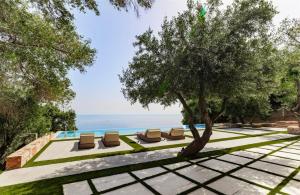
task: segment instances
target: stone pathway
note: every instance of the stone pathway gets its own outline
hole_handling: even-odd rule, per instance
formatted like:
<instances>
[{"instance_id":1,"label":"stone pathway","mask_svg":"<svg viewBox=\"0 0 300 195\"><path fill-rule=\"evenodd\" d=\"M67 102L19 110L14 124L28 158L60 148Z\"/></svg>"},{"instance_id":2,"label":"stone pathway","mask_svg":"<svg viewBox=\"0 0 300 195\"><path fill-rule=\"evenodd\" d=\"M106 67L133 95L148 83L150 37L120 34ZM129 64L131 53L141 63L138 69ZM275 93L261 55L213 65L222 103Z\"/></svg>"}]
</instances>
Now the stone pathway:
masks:
<instances>
[{"instance_id":1,"label":"stone pathway","mask_svg":"<svg viewBox=\"0 0 300 195\"><path fill-rule=\"evenodd\" d=\"M0 186L4 186L35 181L52 178L83 173L93 171L116 167L141 163L160 160L175 157L182 148L170 148L172 149L167 149L123 155L120 155L108 157L63 163L40 166L24 168L8 171L3 172L0 176ZM258 143L275 140L286 138L293 137L293 135L285 134L276 134L272 135L262 136L257 137L245 138L237 140L232 140L209 143L203 151L211 151L251 144ZM300 156L296 156L296 154L288 153L292 159L300 159ZM273 156L281 156L287 154L284 152L276 152ZM300 145L296 145L292 147L300 147Z\"/></svg>"},{"instance_id":2,"label":"stone pathway","mask_svg":"<svg viewBox=\"0 0 300 195\"><path fill-rule=\"evenodd\" d=\"M91 189L97 189L92 193L109 194L159 194L168 195L181 193L184 194L204 194L208 195L219 194L226 194L230 195L243 194L267 194L274 191L274 189L278 188L282 181L296 171L300 164L300 160L277 157L275 162L267 162L266 159L273 158L273 154L284 150L282 147L286 148L291 146L299 148L294 142L284 142L280 148L272 144L273 149L268 152L259 153L261 148L253 148L253 151L240 151L220 156L215 156L207 158L202 158L189 161L172 164L151 168L99 178L92 179L90 183L90 188L87 188L87 181L84 181L63 185L64 195L73 195L79 192L82 194L91 194ZM280 191L292 195L299 195L300 183L300 171L284 185ZM87 190L82 193L82 189ZM296 168L295 161L298 165Z\"/></svg>"}]
</instances>

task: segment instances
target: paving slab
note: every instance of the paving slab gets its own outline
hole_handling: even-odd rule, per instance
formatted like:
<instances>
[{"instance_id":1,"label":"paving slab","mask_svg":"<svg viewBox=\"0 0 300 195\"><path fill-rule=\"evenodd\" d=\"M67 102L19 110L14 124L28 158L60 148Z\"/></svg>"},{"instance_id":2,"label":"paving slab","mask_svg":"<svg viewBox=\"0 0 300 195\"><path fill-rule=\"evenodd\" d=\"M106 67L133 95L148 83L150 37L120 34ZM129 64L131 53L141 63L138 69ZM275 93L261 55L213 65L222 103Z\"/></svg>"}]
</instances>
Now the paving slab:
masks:
<instances>
[{"instance_id":1,"label":"paving slab","mask_svg":"<svg viewBox=\"0 0 300 195\"><path fill-rule=\"evenodd\" d=\"M137 184L133 184L116 190L105 193L103 194L108 195L135 195L133 194L140 195L152 195L153 193L144 186L142 184L138 183Z\"/></svg>"},{"instance_id":2,"label":"paving slab","mask_svg":"<svg viewBox=\"0 0 300 195\"><path fill-rule=\"evenodd\" d=\"M248 151L237 151L230 154L235 155L249 158L254 159L260 158L260 157L264 156L264 154L256 153Z\"/></svg>"},{"instance_id":3,"label":"paving slab","mask_svg":"<svg viewBox=\"0 0 300 195\"><path fill-rule=\"evenodd\" d=\"M300 161L288 159L275 156L268 156L266 157L261 159L261 161L272 162L270 163L275 163L283 165L290 166L295 168L299 168L297 167L300 166Z\"/></svg>"},{"instance_id":4,"label":"paving slab","mask_svg":"<svg viewBox=\"0 0 300 195\"><path fill-rule=\"evenodd\" d=\"M36 161L41 161L58 159L72 157L88 155L96 154L100 154L107 153L124 151L133 150L133 148L124 142L125 141L120 140L120 146L110 147L105 147L102 142L101 139L95 139L95 147L91 149L78 149L78 146L79 140L75 140L61 141L52 142L46 149L46 150L41 153L35 160Z\"/></svg>"},{"instance_id":5,"label":"paving slab","mask_svg":"<svg viewBox=\"0 0 300 195\"><path fill-rule=\"evenodd\" d=\"M258 147L260 148L272 150L277 150L281 148L279 146L269 145L265 145L267 146Z\"/></svg>"},{"instance_id":6,"label":"paving slab","mask_svg":"<svg viewBox=\"0 0 300 195\"><path fill-rule=\"evenodd\" d=\"M235 163L243 165L253 160L253 159L246 158L238 156L228 154L224 155L216 158L219 159Z\"/></svg>"},{"instance_id":7,"label":"paving slab","mask_svg":"<svg viewBox=\"0 0 300 195\"><path fill-rule=\"evenodd\" d=\"M215 170L217 170L223 172L227 172L238 167L238 165L237 165L214 159L209 160L198 164L214 169Z\"/></svg>"},{"instance_id":8,"label":"paving slab","mask_svg":"<svg viewBox=\"0 0 300 195\"><path fill-rule=\"evenodd\" d=\"M287 128L272 127L271 127L263 127L259 128L256 129L260 129L274 131L287 131Z\"/></svg>"},{"instance_id":9,"label":"paving slab","mask_svg":"<svg viewBox=\"0 0 300 195\"><path fill-rule=\"evenodd\" d=\"M292 195L299 195L300 193L300 182L293 180L289 181L281 190L282 192Z\"/></svg>"},{"instance_id":10,"label":"paving slab","mask_svg":"<svg viewBox=\"0 0 300 195\"><path fill-rule=\"evenodd\" d=\"M176 169L187 165L192 164L186 161L184 161L182 162L175 163L166 165L163 166L169 169Z\"/></svg>"},{"instance_id":11,"label":"paving slab","mask_svg":"<svg viewBox=\"0 0 300 195\"><path fill-rule=\"evenodd\" d=\"M296 160L300 161L300 153L299 155L297 154L290 153L278 151L278 152L273 153L272 155L275 156L283 157Z\"/></svg>"},{"instance_id":12,"label":"paving slab","mask_svg":"<svg viewBox=\"0 0 300 195\"><path fill-rule=\"evenodd\" d=\"M251 167L266 171L273 173L280 174L278 175L286 176L286 177L290 175L295 169L294 168L284 167L286 166L277 165L270 163L259 161L253 163L247 166L250 167Z\"/></svg>"},{"instance_id":13,"label":"paving slab","mask_svg":"<svg viewBox=\"0 0 300 195\"><path fill-rule=\"evenodd\" d=\"M210 158L207 157L203 158L199 158L191 160L190 161L194 163L196 163L200 161L203 161L208 159Z\"/></svg>"},{"instance_id":14,"label":"paving slab","mask_svg":"<svg viewBox=\"0 0 300 195\"><path fill-rule=\"evenodd\" d=\"M189 195L217 195L215 193L203 188L200 188L188 194Z\"/></svg>"},{"instance_id":15,"label":"paving slab","mask_svg":"<svg viewBox=\"0 0 300 195\"><path fill-rule=\"evenodd\" d=\"M185 176L190 178L198 182L203 183L221 174L219 173L203 167L197 166L199 165L193 165L176 171L178 173Z\"/></svg>"},{"instance_id":16,"label":"paving slab","mask_svg":"<svg viewBox=\"0 0 300 195\"><path fill-rule=\"evenodd\" d=\"M256 135L268 133L272 133L270 131L266 131L254 129L237 128L223 128L225 129L220 129L222 130L230 132L242 133L248 135Z\"/></svg>"},{"instance_id":17,"label":"paving slab","mask_svg":"<svg viewBox=\"0 0 300 195\"><path fill-rule=\"evenodd\" d=\"M127 173L123 173L123 174L112 175L110 176L93 179L92 178L92 182L96 188L98 192L99 192L110 189L115 187L120 186L124 184L127 184L132 182L136 180L135 179Z\"/></svg>"},{"instance_id":18,"label":"paving slab","mask_svg":"<svg viewBox=\"0 0 300 195\"><path fill-rule=\"evenodd\" d=\"M191 188L196 186L197 185L173 173L168 173L161 176L156 177L151 179L145 180L145 182L161 194L166 195L171 195L180 193L185 191Z\"/></svg>"},{"instance_id":19,"label":"paving slab","mask_svg":"<svg viewBox=\"0 0 300 195\"><path fill-rule=\"evenodd\" d=\"M240 180L227 176L224 177L208 185L210 187L218 191L228 195L239 195L260 194L267 194L269 191L265 189L255 185L250 184Z\"/></svg>"},{"instance_id":20,"label":"paving slab","mask_svg":"<svg viewBox=\"0 0 300 195\"><path fill-rule=\"evenodd\" d=\"M296 154L300 155L300 150L288 148L284 148L279 151L283 152L287 152Z\"/></svg>"},{"instance_id":21,"label":"paving slab","mask_svg":"<svg viewBox=\"0 0 300 195\"><path fill-rule=\"evenodd\" d=\"M89 185L87 181L79 181L81 182L77 182L63 185L63 191L64 195L89 195L93 194L92 190L91 190Z\"/></svg>"},{"instance_id":22,"label":"paving slab","mask_svg":"<svg viewBox=\"0 0 300 195\"><path fill-rule=\"evenodd\" d=\"M155 175L159 174L160 173L165 172L166 170L160 167L156 167L152 168L144 169L132 172L135 175L139 178L141 179Z\"/></svg>"},{"instance_id":23,"label":"paving slab","mask_svg":"<svg viewBox=\"0 0 300 195\"><path fill-rule=\"evenodd\" d=\"M210 138L212 140L219 139L228 138L239 137L243 136L243 135L227 132L215 131L213 130L212 134ZM189 132L187 132L184 134L191 136L192 136L192 134L189 130ZM199 130L200 135L202 135L203 131L204 132L203 130Z\"/></svg>"},{"instance_id":24,"label":"paving slab","mask_svg":"<svg viewBox=\"0 0 300 195\"><path fill-rule=\"evenodd\" d=\"M298 172L298 174L294 176L294 179L296 179L300 180L300 172Z\"/></svg>"},{"instance_id":25,"label":"paving slab","mask_svg":"<svg viewBox=\"0 0 300 195\"><path fill-rule=\"evenodd\" d=\"M295 137L295 135L285 134L271 134L273 135L268 135L262 136L252 137L235 140L231 140L225 141L216 142L208 143L204 150L202 151L214 151L214 150L227 148L234 147L251 144L260 143L263 141L271 141L280 139L284 139L288 138Z\"/></svg>"},{"instance_id":26,"label":"paving slab","mask_svg":"<svg viewBox=\"0 0 300 195\"><path fill-rule=\"evenodd\" d=\"M139 139L136 135L132 136L128 136L126 137L137 143L146 148L149 148L163 146L173 145L180 144L184 144L191 143L193 140L194 139L189 137L185 137L185 139L181 140L173 140L162 138L162 140L160 142L150 143L144 141Z\"/></svg>"},{"instance_id":27,"label":"paving slab","mask_svg":"<svg viewBox=\"0 0 300 195\"><path fill-rule=\"evenodd\" d=\"M272 145L274 146L283 147L289 144L286 142L283 143L273 144Z\"/></svg>"},{"instance_id":28,"label":"paving slab","mask_svg":"<svg viewBox=\"0 0 300 195\"><path fill-rule=\"evenodd\" d=\"M268 154L272 152L272 150L260 148L251 148L246 150L247 151L254 152L264 154Z\"/></svg>"},{"instance_id":29,"label":"paving slab","mask_svg":"<svg viewBox=\"0 0 300 195\"><path fill-rule=\"evenodd\" d=\"M299 146L300 148L300 142L299 141L293 144L295 146Z\"/></svg>"},{"instance_id":30,"label":"paving slab","mask_svg":"<svg viewBox=\"0 0 300 195\"><path fill-rule=\"evenodd\" d=\"M236 177L244 179L267 187L274 188L285 178L277 176L267 173L248 168L243 168L231 174L232 175L236 176Z\"/></svg>"},{"instance_id":31,"label":"paving slab","mask_svg":"<svg viewBox=\"0 0 300 195\"><path fill-rule=\"evenodd\" d=\"M297 146L291 145L285 148L295 149L293 150L298 150L299 153L300 151L300 146Z\"/></svg>"}]
</instances>

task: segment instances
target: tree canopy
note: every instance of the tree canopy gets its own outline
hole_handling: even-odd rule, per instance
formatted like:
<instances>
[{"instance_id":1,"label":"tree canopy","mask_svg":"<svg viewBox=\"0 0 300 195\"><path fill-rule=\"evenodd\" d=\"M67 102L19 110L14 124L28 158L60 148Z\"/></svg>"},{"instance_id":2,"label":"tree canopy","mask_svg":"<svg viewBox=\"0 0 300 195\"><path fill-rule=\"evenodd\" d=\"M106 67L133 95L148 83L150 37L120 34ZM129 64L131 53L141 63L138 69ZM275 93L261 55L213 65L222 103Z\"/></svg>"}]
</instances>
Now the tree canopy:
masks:
<instances>
[{"instance_id":1,"label":"tree canopy","mask_svg":"<svg viewBox=\"0 0 300 195\"><path fill-rule=\"evenodd\" d=\"M78 70L83 73L94 61L96 53L95 49L91 47L90 41L77 33L74 21L74 9L78 10L82 12L91 11L98 15L100 14L100 8L95 0L55 0L51 1L39 0L2 0L0 4L0 115L0 155L2 159L8 154L24 144L24 136L30 133L36 133L41 136L46 132L58 130L76 129L75 124L75 113L71 110L61 110L61 105L67 104L75 95L71 88L71 83L68 77L69 70ZM109 0L110 3L118 9L123 9L128 10L131 6L138 13L139 8L150 8L154 0Z\"/></svg>"},{"instance_id":2,"label":"tree canopy","mask_svg":"<svg viewBox=\"0 0 300 195\"><path fill-rule=\"evenodd\" d=\"M156 36L151 29L138 36L134 44L138 49L129 66L120 77L122 83L124 96L132 103L139 102L146 107L151 103L159 103L165 106L170 106L179 100L190 117L189 124L195 140L191 145L198 147L187 147L187 154L198 152L208 141L211 134L211 128L213 120L209 114L207 103L209 98L218 98L225 104L229 98L239 97L250 94L255 95L258 91L262 94L268 94L269 88L272 84L274 71L273 55L275 51L271 37L272 18L277 12L270 2L263 0L237 0L225 9L221 9L221 0L209 0L208 5L208 11L205 18L199 18L192 0L188 2L188 10L169 20L165 18L161 30ZM186 102L190 99L196 99L201 115L205 118L206 131L200 136L194 126L194 113Z\"/></svg>"}]
</instances>

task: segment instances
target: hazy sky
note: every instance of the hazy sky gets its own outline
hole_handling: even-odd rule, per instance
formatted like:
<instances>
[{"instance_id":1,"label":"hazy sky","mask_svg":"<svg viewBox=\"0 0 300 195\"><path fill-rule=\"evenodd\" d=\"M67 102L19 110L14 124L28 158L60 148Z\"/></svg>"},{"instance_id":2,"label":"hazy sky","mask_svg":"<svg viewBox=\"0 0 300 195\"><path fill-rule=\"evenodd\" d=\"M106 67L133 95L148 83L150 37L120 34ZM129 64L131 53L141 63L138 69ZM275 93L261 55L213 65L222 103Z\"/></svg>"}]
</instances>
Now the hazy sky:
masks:
<instances>
[{"instance_id":1,"label":"hazy sky","mask_svg":"<svg viewBox=\"0 0 300 195\"><path fill-rule=\"evenodd\" d=\"M76 97L72 103L72 108L79 114L179 114L180 110L179 104L164 109L161 105L151 105L149 110L143 108L138 104L132 105L125 99L120 91L121 87L118 76L121 72L123 68L126 68L133 55L135 50L132 44L135 40L135 36L142 33L150 27L154 30L158 31L165 15L169 18L186 9L186 0L156 0L152 8L146 11L141 10L139 19L131 9L129 12L122 11L118 11L111 6L108 0L101 0L100 7L101 15L96 17L93 13L81 14L76 14L76 24L78 32L86 38L91 40L92 46L97 49L97 58L93 66L87 69L86 73L82 74L73 71L69 74L73 85L73 89L76 93ZM275 23L279 23L283 18L287 17L300 18L300 14L299 10L300 4L300 0L272 0L280 13L275 18ZM228 4L232 0L224 0L223 3Z\"/></svg>"}]
</instances>

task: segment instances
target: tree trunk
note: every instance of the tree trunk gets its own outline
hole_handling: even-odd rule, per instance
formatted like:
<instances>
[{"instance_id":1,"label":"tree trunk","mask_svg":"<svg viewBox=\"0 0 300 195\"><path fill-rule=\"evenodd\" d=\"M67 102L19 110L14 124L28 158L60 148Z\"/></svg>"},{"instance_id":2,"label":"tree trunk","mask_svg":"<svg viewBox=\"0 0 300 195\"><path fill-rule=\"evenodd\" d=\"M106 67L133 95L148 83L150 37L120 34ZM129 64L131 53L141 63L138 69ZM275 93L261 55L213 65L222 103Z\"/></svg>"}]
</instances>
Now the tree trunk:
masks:
<instances>
[{"instance_id":1,"label":"tree trunk","mask_svg":"<svg viewBox=\"0 0 300 195\"><path fill-rule=\"evenodd\" d=\"M184 147L180 153L180 155L185 157L197 155L196 154L203 149L210 139L210 137L212 134L212 120L211 120L208 112L206 103L204 98L202 97L200 97L198 102L200 110L204 120L205 125L205 129L201 137L200 138L198 130L195 128L194 124L194 121L192 120L189 121L189 126L194 138L193 142L191 142L185 149ZM191 112L191 114L191 120L193 117ZM187 106L185 103L184 107Z\"/></svg>"}]
</instances>

